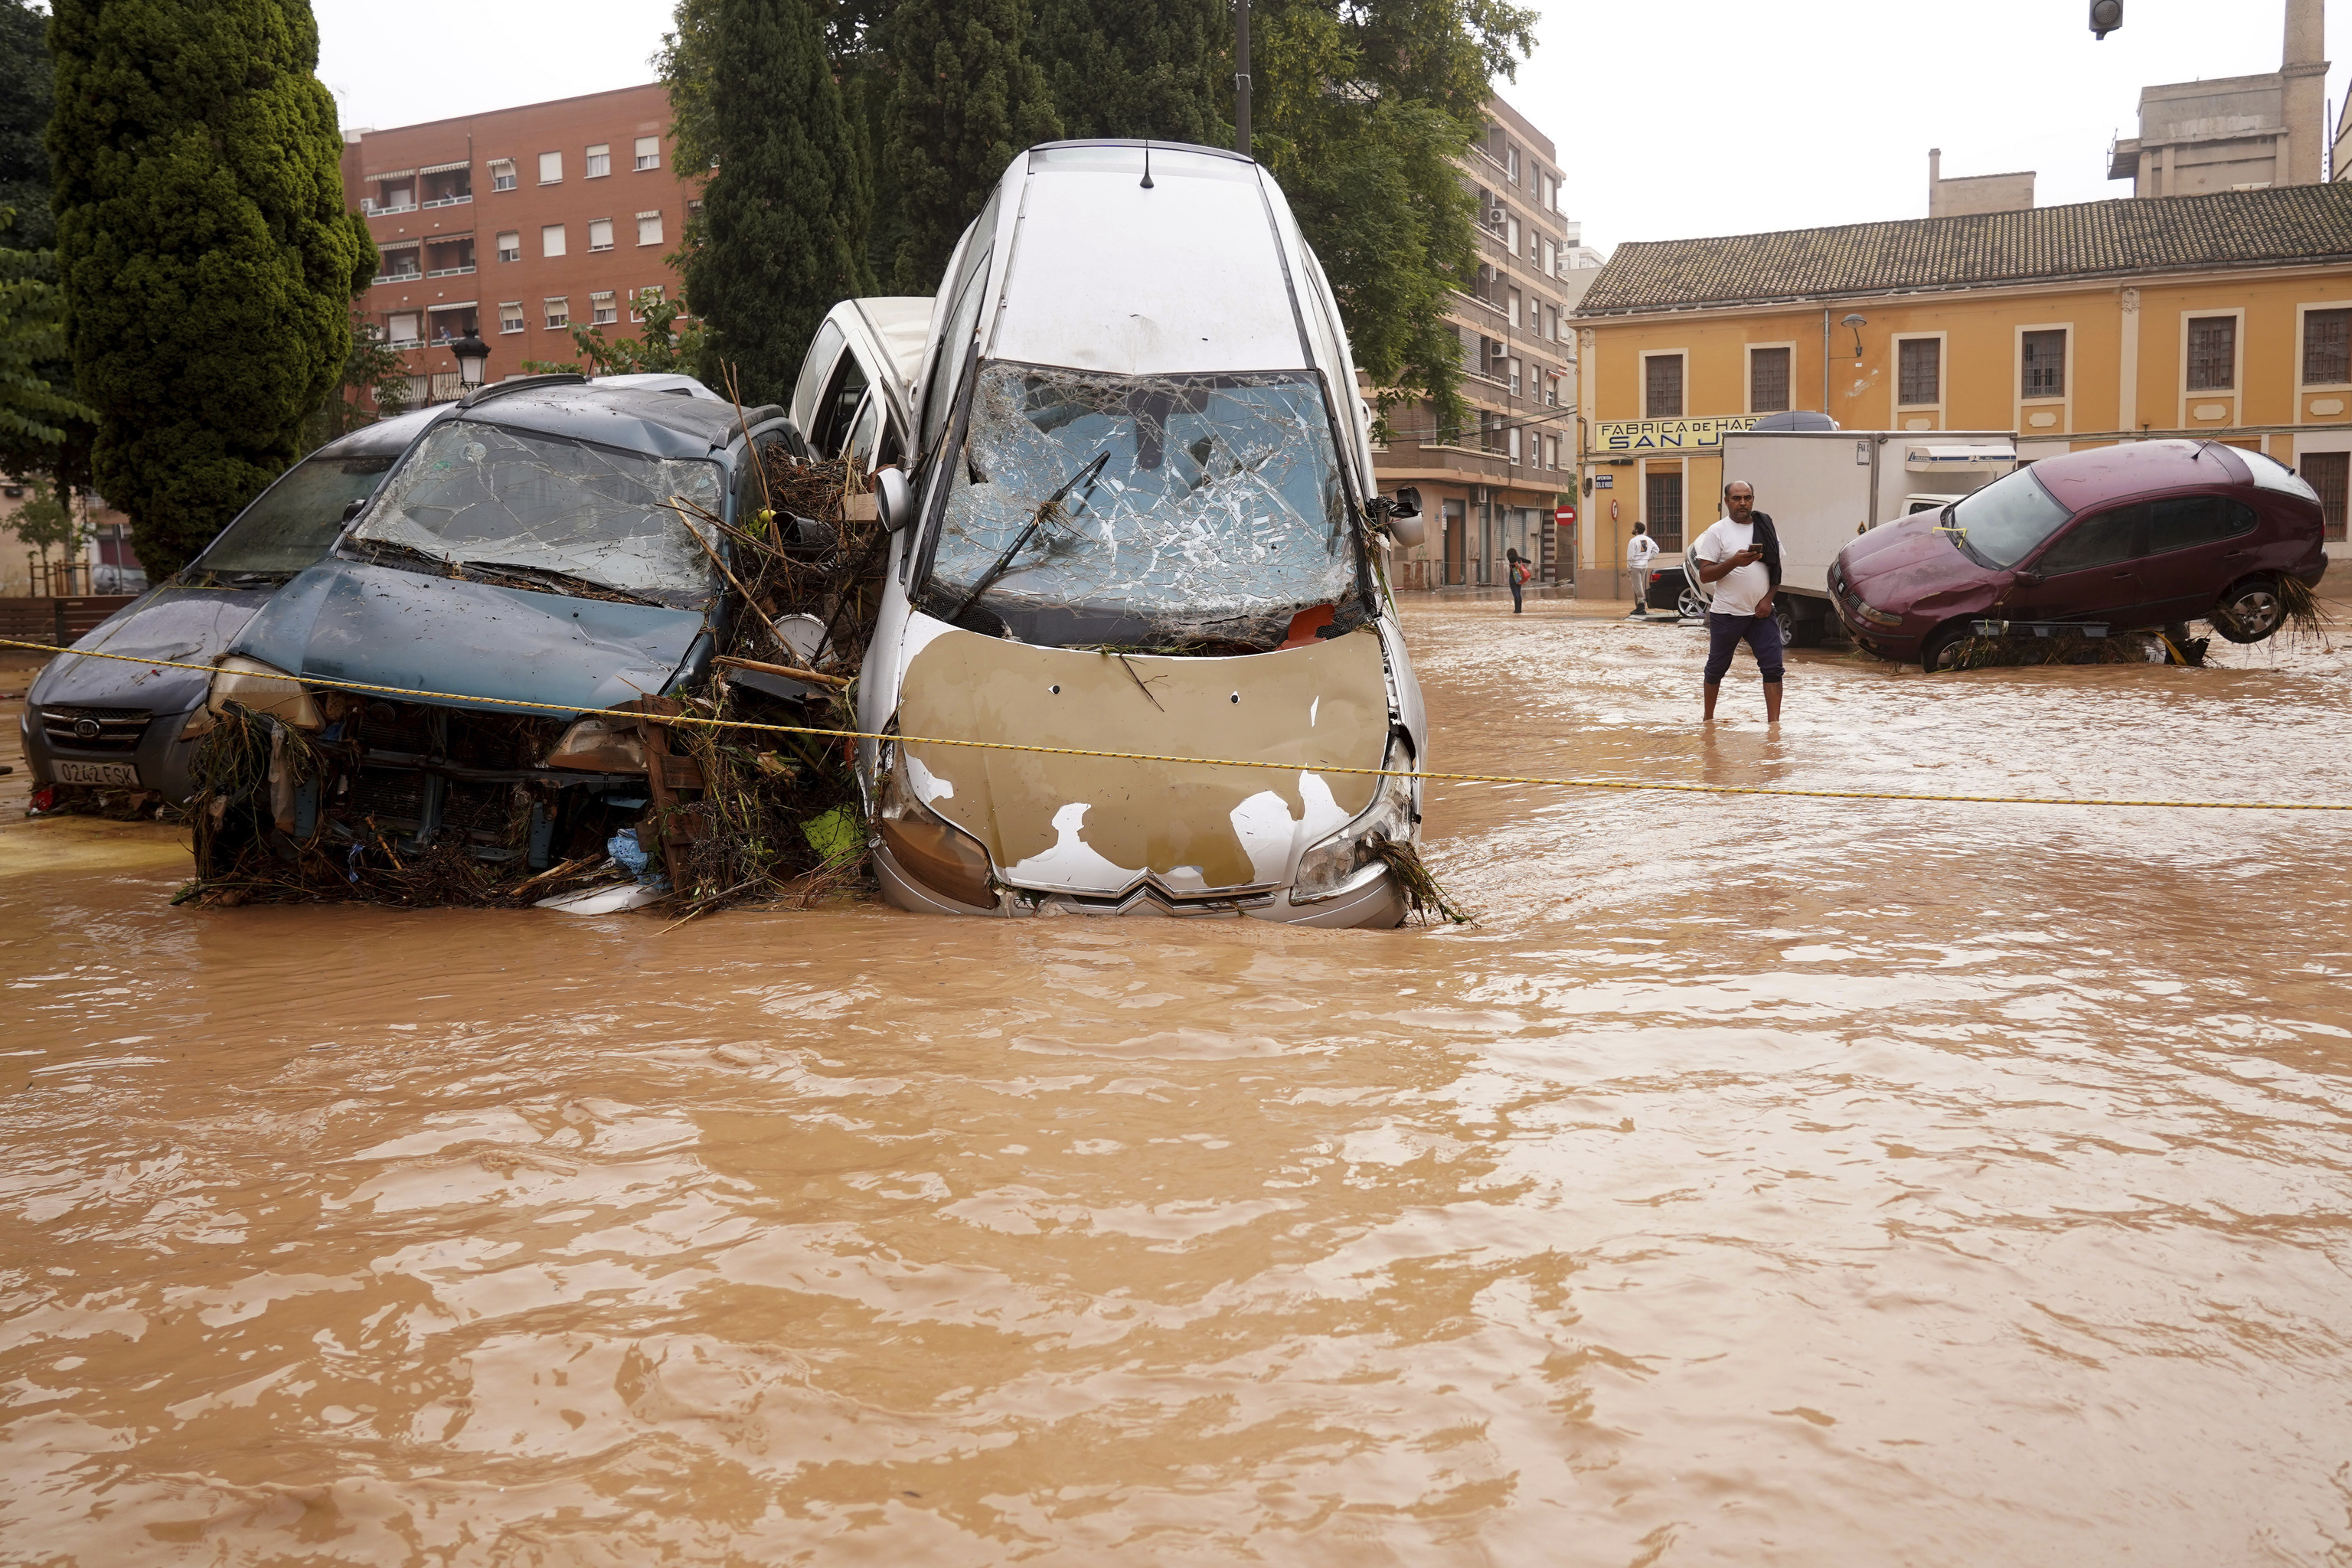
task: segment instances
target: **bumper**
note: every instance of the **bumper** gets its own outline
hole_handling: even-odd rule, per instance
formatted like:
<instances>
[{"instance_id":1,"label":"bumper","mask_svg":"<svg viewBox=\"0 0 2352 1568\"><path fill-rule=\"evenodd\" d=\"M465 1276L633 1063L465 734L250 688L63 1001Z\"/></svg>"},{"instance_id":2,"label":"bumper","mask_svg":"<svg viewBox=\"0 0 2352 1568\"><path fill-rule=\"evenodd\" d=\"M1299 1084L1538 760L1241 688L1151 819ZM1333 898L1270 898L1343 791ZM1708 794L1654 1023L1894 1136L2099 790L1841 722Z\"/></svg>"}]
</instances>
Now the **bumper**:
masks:
<instances>
[{"instance_id":1,"label":"bumper","mask_svg":"<svg viewBox=\"0 0 2352 1568\"><path fill-rule=\"evenodd\" d=\"M179 739L190 712L156 713L149 720L135 746L129 750L76 748L51 740L39 721L37 706L28 702L20 718L20 739L29 774L35 789L60 782L58 763L133 765L139 777L138 788L156 791L175 805L184 804L194 791L191 764L197 742Z\"/></svg>"},{"instance_id":2,"label":"bumper","mask_svg":"<svg viewBox=\"0 0 2352 1568\"><path fill-rule=\"evenodd\" d=\"M1302 904L1291 904L1286 889L1232 899L1170 899L1148 885L1117 898L1085 899L1061 894L1045 895L1034 900L1017 894L1003 895L994 908L968 905L936 892L899 869L886 845L877 844L870 850L884 898L894 907L920 913L1013 917L1060 914L1096 916L1142 916L1194 920L1247 918L1328 929L1391 929L1404 923L1409 909L1387 869L1374 870L1330 897Z\"/></svg>"}]
</instances>

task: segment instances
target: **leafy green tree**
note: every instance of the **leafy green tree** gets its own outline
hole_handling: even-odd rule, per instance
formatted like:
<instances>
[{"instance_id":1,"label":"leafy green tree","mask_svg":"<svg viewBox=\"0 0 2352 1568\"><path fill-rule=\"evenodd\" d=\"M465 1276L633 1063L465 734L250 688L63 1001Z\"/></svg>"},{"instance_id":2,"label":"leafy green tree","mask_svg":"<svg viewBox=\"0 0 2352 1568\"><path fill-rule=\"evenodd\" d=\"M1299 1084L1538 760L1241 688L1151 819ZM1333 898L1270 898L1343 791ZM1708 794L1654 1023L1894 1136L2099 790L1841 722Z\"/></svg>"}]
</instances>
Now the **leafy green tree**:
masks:
<instances>
[{"instance_id":1,"label":"leafy green tree","mask_svg":"<svg viewBox=\"0 0 2352 1568\"><path fill-rule=\"evenodd\" d=\"M688 51L698 89L678 110L681 126L695 117L689 145L707 161L717 160L681 265L687 303L707 330L698 356L703 379L717 386L727 380L721 366L733 366L747 402L778 401L788 395L803 353L824 312L840 299L873 291L865 243L873 196L825 51L823 21L812 0L712 0L695 10Z\"/></svg>"},{"instance_id":2,"label":"leafy green tree","mask_svg":"<svg viewBox=\"0 0 2352 1568\"><path fill-rule=\"evenodd\" d=\"M37 552L44 577L47 576L51 552L61 552L65 560L71 561L82 536L82 523L76 516L67 492L51 481L45 496L41 479L27 476L28 495L20 508L7 519L6 527L19 541Z\"/></svg>"},{"instance_id":3,"label":"leafy green tree","mask_svg":"<svg viewBox=\"0 0 2352 1568\"><path fill-rule=\"evenodd\" d=\"M350 303L373 278L377 257L362 219L344 206L334 101L315 76L319 36L307 0L57 0L48 39L56 70L56 107L47 133L67 330L80 395L100 413L93 458L99 488L131 518L135 546L152 575L174 572L298 453L306 422L338 384L351 353Z\"/></svg>"},{"instance_id":4,"label":"leafy green tree","mask_svg":"<svg viewBox=\"0 0 2352 1568\"><path fill-rule=\"evenodd\" d=\"M694 321L681 331L675 325L686 308L681 301L666 300L658 289L641 289L632 300L632 310L643 319L644 330L638 337L607 340L604 327L572 327L571 333L583 359L567 362L524 361L521 369L530 374L558 372L600 375L629 374L697 374L706 354L707 328Z\"/></svg>"},{"instance_id":5,"label":"leafy green tree","mask_svg":"<svg viewBox=\"0 0 2352 1568\"><path fill-rule=\"evenodd\" d=\"M885 190L906 226L892 261L896 287L919 295L935 291L957 241L1016 152L1062 134L1043 69L1025 49L1026 0L897 0L889 14L884 39L894 79L882 115L881 175Z\"/></svg>"},{"instance_id":6,"label":"leafy green tree","mask_svg":"<svg viewBox=\"0 0 2352 1568\"><path fill-rule=\"evenodd\" d=\"M48 468L47 452L66 441L65 424L90 418L92 412L53 384L48 372L60 364L64 341L59 294L55 285L38 275L37 255L0 250L0 456L11 472L25 473Z\"/></svg>"},{"instance_id":7,"label":"leafy green tree","mask_svg":"<svg viewBox=\"0 0 2352 1568\"><path fill-rule=\"evenodd\" d=\"M1234 140L1228 114L1232 93L1231 14L1227 0L1039 0L1029 47L1044 70L1064 137L1076 138L1139 138L1229 147Z\"/></svg>"},{"instance_id":8,"label":"leafy green tree","mask_svg":"<svg viewBox=\"0 0 2352 1568\"><path fill-rule=\"evenodd\" d=\"M28 250L47 250L53 243L54 227L49 206L49 170L44 138L53 99L52 69L44 37L48 18L23 0L0 0L0 208L14 209L13 222L0 225L0 245Z\"/></svg>"},{"instance_id":9,"label":"leafy green tree","mask_svg":"<svg viewBox=\"0 0 2352 1568\"><path fill-rule=\"evenodd\" d=\"M375 324L352 312L351 347L336 388L311 417L303 446L310 450L381 419L394 417L406 411L410 384L408 373L401 353L389 347Z\"/></svg>"},{"instance_id":10,"label":"leafy green tree","mask_svg":"<svg viewBox=\"0 0 2352 1568\"><path fill-rule=\"evenodd\" d=\"M1254 6L1254 153L1277 178L1332 284L1354 353L1383 414L1402 401L1426 401L1440 428L1460 423L1459 337L1444 318L1454 290L1466 291L1478 264L1473 203L1455 164L1483 132L1491 79L1514 76L1517 61L1532 49L1534 12L1506 0L1258 0Z\"/></svg>"}]
</instances>

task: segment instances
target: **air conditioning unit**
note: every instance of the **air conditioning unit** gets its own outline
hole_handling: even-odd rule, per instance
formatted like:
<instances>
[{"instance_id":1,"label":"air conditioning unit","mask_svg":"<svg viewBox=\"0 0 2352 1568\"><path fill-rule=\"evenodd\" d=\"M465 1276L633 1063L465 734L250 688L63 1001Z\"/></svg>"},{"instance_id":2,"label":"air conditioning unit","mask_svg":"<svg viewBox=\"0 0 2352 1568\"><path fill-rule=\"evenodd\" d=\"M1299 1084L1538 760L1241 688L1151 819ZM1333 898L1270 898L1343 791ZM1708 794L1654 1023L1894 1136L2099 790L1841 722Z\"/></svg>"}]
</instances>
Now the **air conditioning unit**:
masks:
<instances>
[{"instance_id":1,"label":"air conditioning unit","mask_svg":"<svg viewBox=\"0 0 2352 1568\"><path fill-rule=\"evenodd\" d=\"M1505 226L1507 216L1507 209L1497 206L1489 209L1486 221L1489 226L1500 228Z\"/></svg>"}]
</instances>

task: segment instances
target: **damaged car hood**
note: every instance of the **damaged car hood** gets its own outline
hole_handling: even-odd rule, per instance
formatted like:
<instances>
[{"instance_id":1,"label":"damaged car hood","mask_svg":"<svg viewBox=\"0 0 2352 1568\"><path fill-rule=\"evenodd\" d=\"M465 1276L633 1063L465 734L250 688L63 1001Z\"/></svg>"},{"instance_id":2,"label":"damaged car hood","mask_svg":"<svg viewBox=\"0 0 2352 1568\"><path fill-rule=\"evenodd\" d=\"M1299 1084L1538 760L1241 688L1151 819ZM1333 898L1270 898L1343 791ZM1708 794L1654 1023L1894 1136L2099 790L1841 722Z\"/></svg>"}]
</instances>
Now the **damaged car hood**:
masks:
<instances>
[{"instance_id":1,"label":"damaged car hood","mask_svg":"<svg viewBox=\"0 0 2352 1568\"><path fill-rule=\"evenodd\" d=\"M1297 851L1333 832L1370 805L1377 781L1370 773L1325 773L1324 766L1382 767L1391 726L1380 637L1370 627L1296 649L1234 658L1148 657L1029 646L968 632L918 616L911 637L936 631L909 658L900 687L900 731L912 735L1089 750L1282 763L1279 768L1201 766L905 743L911 784L932 810L981 840L1005 880L1021 889L1115 898L1147 881L1177 894L1268 887L1286 880Z\"/></svg>"},{"instance_id":2,"label":"damaged car hood","mask_svg":"<svg viewBox=\"0 0 2352 1568\"><path fill-rule=\"evenodd\" d=\"M79 638L76 648L207 667L221 656L270 599L275 588L235 589L201 588L166 583ZM29 697L35 704L101 707L136 707L164 714L188 711L204 700L210 679L209 669L186 669L126 663L115 658L82 658L66 655L54 658L37 679Z\"/></svg>"},{"instance_id":3,"label":"damaged car hood","mask_svg":"<svg viewBox=\"0 0 2352 1568\"><path fill-rule=\"evenodd\" d=\"M700 612L562 595L334 559L310 568L280 593L238 638L234 651L306 678L378 684L410 690L460 694L488 709L530 702L587 712L664 691L708 656L705 617Z\"/></svg>"},{"instance_id":4,"label":"damaged car hood","mask_svg":"<svg viewBox=\"0 0 2352 1568\"><path fill-rule=\"evenodd\" d=\"M1906 521L1877 530L1847 546L1841 558L1848 584L1871 605L1885 608L1908 604L1938 603L1980 592L1988 602L2011 574L1986 567L1966 555L1948 535L1936 531L1932 520L1936 514L1920 514L1928 522Z\"/></svg>"}]
</instances>

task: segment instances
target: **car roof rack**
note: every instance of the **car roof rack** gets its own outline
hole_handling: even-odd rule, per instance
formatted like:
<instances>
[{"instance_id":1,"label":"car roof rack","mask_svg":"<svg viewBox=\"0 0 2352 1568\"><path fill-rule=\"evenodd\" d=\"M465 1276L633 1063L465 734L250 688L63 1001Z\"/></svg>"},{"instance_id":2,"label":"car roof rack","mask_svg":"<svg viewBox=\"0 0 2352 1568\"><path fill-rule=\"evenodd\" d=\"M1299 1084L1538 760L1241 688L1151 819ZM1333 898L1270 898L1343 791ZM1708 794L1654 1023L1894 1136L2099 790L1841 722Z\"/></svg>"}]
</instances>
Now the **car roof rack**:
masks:
<instances>
[{"instance_id":1,"label":"car roof rack","mask_svg":"<svg viewBox=\"0 0 2352 1568\"><path fill-rule=\"evenodd\" d=\"M459 408L472 408L494 397L519 392L562 384L588 384L589 377L577 373L551 373L510 378L476 389L460 399Z\"/></svg>"}]
</instances>

